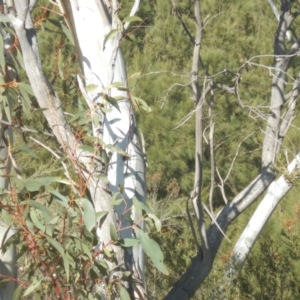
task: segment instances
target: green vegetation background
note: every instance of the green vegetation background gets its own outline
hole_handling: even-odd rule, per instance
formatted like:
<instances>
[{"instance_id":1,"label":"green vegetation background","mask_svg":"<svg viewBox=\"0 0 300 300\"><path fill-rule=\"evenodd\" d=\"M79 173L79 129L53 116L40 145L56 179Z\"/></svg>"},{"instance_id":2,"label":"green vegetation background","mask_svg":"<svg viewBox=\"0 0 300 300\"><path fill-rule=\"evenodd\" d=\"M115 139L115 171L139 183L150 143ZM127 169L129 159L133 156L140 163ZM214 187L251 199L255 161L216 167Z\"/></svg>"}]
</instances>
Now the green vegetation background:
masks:
<instances>
[{"instance_id":1,"label":"green vegetation background","mask_svg":"<svg viewBox=\"0 0 300 300\"><path fill-rule=\"evenodd\" d=\"M146 101L152 111L147 113L137 108L139 127L145 138L148 164L148 203L163 222L162 233L152 233L154 239L159 242L165 255L165 261L170 271L170 276L162 275L149 264L147 268L148 288L151 299L162 299L189 264L196 251L186 216L185 204L193 183L194 161L194 116L183 122L194 107L189 84L193 46L178 18L170 0L146 0L142 2L138 15L145 21L141 24L135 22L126 33L121 45L126 61L131 94ZM234 75L246 61L255 56L259 56L254 60L257 66L250 65L242 69L242 79L239 86L239 93L246 108L242 108L235 97L223 91L214 90L213 109L215 163L222 177L226 176L240 146L231 174L225 185L226 196L229 201L259 172L262 140L265 123L264 117L270 97L271 78L267 67L272 65L273 40L277 23L267 1L203 0L201 6L204 23L201 57L208 73L212 75L221 72L215 80L232 86ZM224 241L210 276L193 299L300 299L300 247L299 225L300 207L298 202L299 188L297 184L276 210L251 254L245 267L233 286L223 291L219 288L223 283L224 269L235 242L245 226L255 208L251 207L230 228L227 234L231 242ZM44 69L62 98L66 111L74 113L84 105L76 88L75 77L78 68L72 46L56 29L55 25L41 22L38 31ZM287 164L285 151L290 161L298 150L300 142L298 128L300 121L297 117L287 137L277 165L278 170L282 172ZM28 177L46 172L53 163L44 149L36 148L41 160L29 159L20 153L21 166ZM190 32L194 36L194 23L193 0L183 0L177 2L177 10ZM210 187L210 162L209 145L204 143L204 164L203 199L207 199ZM220 181L216 175L214 186L214 207L216 211L222 207L223 201L218 185ZM25 122L29 126L47 130L40 115ZM121 18L127 16L132 1L122 1ZM296 76L299 58L294 57L288 75ZM204 105L204 127L208 126L208 105ZM200 67L200 83L204 85L204 70ZM25 143L20 132L15 144ZM51 174L62 171L51 167ZM51 20L60 20L57 16L50 15ZM42 9L36 9L37 19ZM289 78L287 85L291 88L292 82ZM51 146L55 147L55 141L50 141ZM26 146L32 147L30 140ZM139 72L139 76L131 76Z\"/></svg>"}]
</instances>

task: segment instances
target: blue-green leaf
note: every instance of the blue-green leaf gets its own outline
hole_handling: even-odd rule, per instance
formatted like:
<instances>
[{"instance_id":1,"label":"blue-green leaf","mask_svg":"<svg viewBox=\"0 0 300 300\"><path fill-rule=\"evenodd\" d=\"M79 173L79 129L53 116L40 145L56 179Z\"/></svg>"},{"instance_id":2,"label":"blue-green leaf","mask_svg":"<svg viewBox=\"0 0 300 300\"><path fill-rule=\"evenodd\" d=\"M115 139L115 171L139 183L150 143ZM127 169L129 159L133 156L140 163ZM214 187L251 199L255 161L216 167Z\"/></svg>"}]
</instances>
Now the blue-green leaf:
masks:
<instances>
[{"instance_id":1,"label":"blue-green leaf","mask_svg":"<svg viewBox=\"0 0 300 300\"><path fill-rule=\"evenodd\" d=\"M134 22L136 21L141 22L144 20L137 16L128 16L124 18L122 22L124 23L129 22Z\"/></svg>"},{"instance_id":2,"label":"blue-green leaf","mask_svg":"<svg viewBox=\"0 0 300 300\"><path fill-rule=\"evenodd\" d=\"M113 38L119 31L118 29L114 29L110 31L106 36L103 43L104 45L105 47L105 45L108 40Z\"/></svg>"},{"instance_id":3,"label":"blue-green leaf","mask_svg":"<svg viewBox=\"0 0 300 300\"><path fill-rule=\"evenodd\" d=\"M120 289L119 293L120 295L121 300L129 300L131 299L129 294L125 288L121 286Z\"/></svg>"},{"instance_id":4,"label":"blue-green leaf","mask_svg":"<svg viewBox=\"0 0 300 300\"><path fill-rule=\"evenodd\" d=\"M63 31L73 46L75 46L74 38L73 37L72 33L69 28L68 28L63 24L61 24L61 27Z\"/></svg>"},{"instance_id":5,"label":"blue-green leaf","mask_svg":"<svg viewBox=\"0 0 300 300\"><path fill-rule=\"evenodd\" d=\"M23 295L23 297L30 295L32 292L40 286L43 278L39 278L41 279L34 278L33 281L29 287L28 287Z\"/></svg>"},{"instance_id":6,"label":"blue-green leaf","mask_svg":"<svg viewBox=\"0 0 300 300\"><path fill-rule=\"evenodd\" d=\"M84 198L81 198L77 200L78 205L82 208L82 215L83 221L88 231L92 230L95 227L96 223L96 217L95 210L92 204L88 199Z\"/></svg>"},{"instance_id":7,"label":"blue-green leaf","mask_svg":"<svg viewBox=\"0 0 300 300\"><path fill-rule=\"evenodd\" d=\"M3 37L4 36L0 35L0 65L2 70L5 70L5 63L4 48L4 44Z\"/></svg>"},{"instance_id":8,"label":"blue-green leaf","mask_svg":"<svg viewBox=\"0 0 300 300\"><path fill-rule=\"evenodd\" d=\"M58 192L59 191L52 189L51 191L48 186L48 189L52 195L53 195L55 200L65 207L68 207L68 198L67 198L63 195Z\"/></svg>"},{"instance_id":9,"label":"blue-green leaf","mask_svg":"<svg viewBox=\"0 0 300 300\"><path fill-rule=\"evenodd\" d=\"M110 224L110 235L112 239L112 240L116 242L117 241L119 237L118 238L118 234L117 232L114 224Z\"/></svg>"},{"instance_id":10,"label":"blue-green leaf","mask_svg":"<svg viewBox=\"0 0 300 300\"><path fill-rule=\"evenodd\" d=\"M166 267L163 262L164 256L158 244L152 239L150 239L148 235L141 230L138 229L138 237L143 249L146 254L151 260L156 268L163 273L167 275L168 275L168 271Z\"/></svg>"},{"instance_id":11,"label":"blue-green leaf","mask_svg":"<svg viewBox=\"0 0 300 300\"><path fill-rule=\"evenodd\" d=\"M24 152L29 155L35 158L39 159L39 156L31 149L25 146L19 146L14 149L17 150Z\"/></svg>"},{"instance_id":12,"label":"blue-green leaf","mask_svg":"<svg viewBox=\"0 0 300 300\"><path fill-rule=\"evenodd\" d=\"M120 240L120 244L121 246L126 248L127 247L132 247L136 245L139 241L138 239L132 238L125 238Z\"/></svg>"}]
</instances>

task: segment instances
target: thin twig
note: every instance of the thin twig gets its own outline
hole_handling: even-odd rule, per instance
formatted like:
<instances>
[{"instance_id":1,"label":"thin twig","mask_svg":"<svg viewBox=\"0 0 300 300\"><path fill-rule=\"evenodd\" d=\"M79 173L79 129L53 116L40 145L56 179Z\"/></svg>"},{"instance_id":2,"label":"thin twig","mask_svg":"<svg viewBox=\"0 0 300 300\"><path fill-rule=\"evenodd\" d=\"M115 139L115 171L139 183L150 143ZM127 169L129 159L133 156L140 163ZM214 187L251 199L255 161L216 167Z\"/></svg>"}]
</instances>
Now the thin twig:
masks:
<instances>
[{"instance_id":1,"label":"thin twig","mask_svg":"<svg viewBox=\"0 0 300 300\"><path fill-rule=\"evenodd\" d=\"M218 228L225 238L230 242L231 242L230 239L229 239L221 228L216 220L216 219L210 211L205 204L204 202L203 205L205 211L211 219L212 220L212 224L214 224L215 223Z\"/></svg>"},{"instance_id":2,"label":"thin twig","mask_svg":"<svg viewBox=\"0 0 300 300\"><path fill-rule=\"evenodd\" d=\"M218 186L220 188L223 199L226 205L228 204L228 200L225 193L224 186L224 181L220 174L220 173L217 167L216 166L216 171L218 176L221 183L221 186L219 183Z\"/></svg>"},{"instance_id":3,"label":"thin twig","mask_svg":"<svg viewBox=\"0 0 300 300\"><path fill-rule=\"evenodd\" d=\"M59 163L61 163L65 171L65 174L66 176L69 180L71 184L71 187L74 193L74 194L78 194L78 192L75 187L75 184L71 178L70 174L69 174L67 165L62 161ZM54 156L58 159L58 160L62 158L54 151L48 146L32 137L29 138L32 140L43 147L47 150Z\"/></svg>"},{"instance_id":4,"label":"thin twig","mask_svg":"<svg viewBox=\"0 0 300 300\"><path fill-rule=\"evenodd\" d=\"M25 126L21 126L17 124L12 123L2 120L0 120L0 123L2 123L11 127L17 128L21 129L22 132L29 132L45 135L53 137L54 135L48 132L41 131L28 128Z\"/></svg>"},{"instance_id":5,"label":"thin twig","mask_svg":"<svg viewBox=\"0 0 300 300\"><path fill-rule=\"evenodd\" d=\"M233 168L235 162L239 154L239 150L245 140L246 140L256 132L252 132L252 133L246 136L239 144L236 150L235 156L234 157L232 161L228 172L227 175L224 180L224 184L227 181L230 175Z\"/></svg>"},{"instance_id":6,"label":"thin twig","mask_svg":"<svg viewBox=\"0 0 300 300\"><path fill-rule=\"evenodd\" d=\"M18 179L23 180L21 173L20 168L19 168L17 163L13 156L11 151L9 151L9 157L13 166L13 168L14 168Z\"/></svg>"}]
</instances>

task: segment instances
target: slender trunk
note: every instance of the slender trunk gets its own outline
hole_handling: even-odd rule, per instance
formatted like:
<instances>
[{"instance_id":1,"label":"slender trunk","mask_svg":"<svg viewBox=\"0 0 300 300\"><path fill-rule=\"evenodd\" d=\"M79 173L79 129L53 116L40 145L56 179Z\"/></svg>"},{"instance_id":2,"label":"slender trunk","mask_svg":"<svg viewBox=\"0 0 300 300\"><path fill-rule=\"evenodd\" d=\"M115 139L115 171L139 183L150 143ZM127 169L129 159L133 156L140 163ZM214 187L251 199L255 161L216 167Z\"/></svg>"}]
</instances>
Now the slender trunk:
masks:
<instances>
[{"instance_id":1,"label":"slender trunk","mask_svg":"<svg viewBox=\"0 0 300 300\"><path fill-rule=\"evenodd\" d=\"M5 252L0 251L0 279L8 279L8 281L5 285L0 287L0 300L9 300L13 299L13 294L17 286L14 280L17 276L16 257L16 249L13 245ZM4 190L8 190L8 176L10 172L11 167L11 163L9 157L8 147L4 141L9 141L9 144L12 145L12 132L11 127L5 131L3 122L0 125L0 131L2 132L0 144L0 159L1 163L0 172L0 194ZM9 226L5 222L1 220L0 223L0 243L1 245L10 237L15 233L15 230ZM5 117L3 111L1 120L7 121Z\"/></svg>"},{"instance_id":2,"label":"slender trunk","mask_svg":"<svg viewBox=\"0 0 300 300\"><path fill-rule=\"evenodd\" d=\"M0 110L1 111L0 120L0 197L3 192L9 188L9 183L8 179L11 171L11 161L10 157L13 144L13 133L12 129L3 123L8 121L8 117L4 108L5 102L3 99ZM14 245L5 252L0 251L0 279L8 279L8 282L0 288L0 300L9 300L13 299L13 295L17 285L15 280L17 276L16 255L16 249ZM4 49L0 49L3 53L0 55L5 55L5 64L11 60L10 53L5 53L6 49L10 47L12 43L11 35L2 28L3 24L0 27L1 40L3 39ZM0 222L0 245L4 244L6 240L12 236L16 231L2 220ZM11 68L5 66L5 70L1 70L2 81L9 82L17 79L16 72ZM9 106L12 107L13 98L8 97L7 101ZM3 1L0 1L2 13L5 13L3 6ZM8 110L12 112L12 109Z\"/></svg>"},{"instance_id":3,"label":"slender trunk","mask_svg":"<svg viewBox=\"0 0 300 300\"><path fill-rule=\"evenodd\" d=\"M17 17L10 14L11 19L22 49L26 71L37 100L40 107L47 108L44 112L47 121L58 141L81 175L85 179L96 210L109 212L105 219L100 221L97 233L99 240L99 248L107 247L111 240L110 228L112 224L117 228L120 238L133 237L139 236L136 228L144 228L142 216L133 210L132 200L134 196L141 202L145 202L145 178L144 161L133 110L127 89L127 79L125 66L119 44L122 32L117 32L112 39L104 39L113 29L117 29L119 22L117 15L117 1L112 1L112 5L106 1L87 0L83 2L71 1L59 1L59 5L62 10L74 37L82 71L82 79L79 78L83 93L90 108L93 122L93 135L99 140L95 144L95 153L90 153L81 149L81 142L76 139L63 113L60 100L42 71L35 33L30 14L31 10L30 4L21 0L14 0ZM111 265L111 272L121 280L123 270L130 270L132 278L134 295L135 299L143 299L145 295L144 286L143 253L140 245L124 250L120 247L111 246L116 255L116 263ZM119 198L124 200L114 211L111 206L111 193L119 193ZM99 157L104 149L110 158L103 169L104 162ZM109 183L107 184L99 178L106 170ZM103 297L105 299L105 286L100 286ZM85 167L80 167L79 162Z\"/></svg>"},{"instance_id":4,"label":"slender trunk","mask_svg":"<svg viewBox=\"0 0 300 300\"><path fill-rule=\"evenodd\" d=\"M289 165L287 169L287 174L281 176L276 180L272 182L268 189L266 194L248 223L242 234L238 240L234 248L228 265L226 271L226 275L230 277L235 275L239 270L241 270L248 256L260 234L263 228L272 214L276 208L278 204L293 186L293 181L296 180L296 177L293 178L293 172L299 168L300 158L300 151L296 157Z\"/></svg>"},{"instance_id":5,"label":"slender trunk","mask_svg":"<svg viewBox=\"0 0 300 300\"><path fill-rule=\"evenodd\" d=\"M89 0L75 8L74 1L62 1L67 21L76 39L76 45L84 78L83 88L88 90L86 100L90 108L98 117L98 122L93 123L93 135L103 141L105 145L113 145L122 151L111 152L107 146L107 153L110 158L107 173L109 188L112 193L120 193L119 198L124 200L121 204L115 207L116 219L116 224L119 231L120 238L132 238L138 236L138 232L132 227L130 219L133 207L132 198L136 197L140 202L145 202L145 168L143 155L136 122L128 91L126 70L124 60L119 45L122 32L117 32L113 38L106 40L104 39L112 30L116 30L119 21L115 20L117 8L113 4L110 8L102 1ZM141 245L125 249L125 260L126 268L131 270L134 279L143 285L144 279L144 260ZM143 217L135 211L133 220L137 227L144 229ZM103 202L103 198L93 194L93 200L97 208L99 202ZM108 106L107 97L118 99L117 104ZM99 109L101 105L109 107L109 111L104 113ZM87 88L91 85L95 86L91 91ZM91 29L97 27L97 33ZM101 232L106 230L102 227L100 233L101 239Z\"/></svg>"}]
</instances>

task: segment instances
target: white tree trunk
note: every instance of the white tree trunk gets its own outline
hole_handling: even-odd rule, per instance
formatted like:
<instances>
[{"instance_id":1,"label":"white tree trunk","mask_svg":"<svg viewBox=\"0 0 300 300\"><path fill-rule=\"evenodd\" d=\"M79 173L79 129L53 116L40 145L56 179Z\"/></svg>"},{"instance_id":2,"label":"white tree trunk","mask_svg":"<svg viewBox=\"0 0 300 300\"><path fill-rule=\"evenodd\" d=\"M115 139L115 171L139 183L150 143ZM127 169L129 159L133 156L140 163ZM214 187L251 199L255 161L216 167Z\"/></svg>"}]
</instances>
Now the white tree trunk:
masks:
<instances>
[{"instance_id":1,"label":"white tree trunk","mask_svg":"<svg viewBox=\"0 0 300 300\"><path fill-rule=\"evenodd\" d=\"M0 300L10 300L13 298L13 294L16 288L16 281L8 279L12 278L13 280L17 277L16 254L16 250L14 246L9 248L5 253L0 248L0 280L5 279L10 280L3 286L0 289ZM0 159L1 163L0 174L0 193L8 188L8 178L7 176L10 172L11 167L11 163L8 154L8 149L2 137L3 137L9 141L11 146L13 141L11 128L4 130L4 124L0 123L1 140L0 143ZM0 223L0 246L10 237L16 232L1 220ZM6 120L5 116L3 111L1 120Z\"/></svg>"},{"instance_id":2,"label":"white tree trunk","mask_svg":"<svg viewBox=\"0 0 300 300\"><path fill-rule=\"evenodd\" d=\"M293 177L293 172L300 167L300 151L296 157L289 165L287 169L287 174L281 176L276 180L272 182L268 189L266 194L254 213L236 244L233 250L226 272L227 276L232 276L242 268L249 254L260 234L263 228L274 211L278 204L286 194L293 186L293 180L297 180L296 176Z\"/></svg>"},{"instance_id":3,"label":"white tree trunk","mask_svg":"<svg viewBox=\"0 0 300 300\"><path fill-rule=\"evenodd\" d=\"M112 193L120 192L119 198L124 198L122 204L115 207L118 228L120 238L132 238L138 235L131 224L130 217L132 213L132 199L134 195L140 202L145 202L145 164L132 105L127 88L127 77L125 65L119 45L121 37L121 31L116 32L114 37L105 41L105 37L113 30L117 30L120 25L117 15L117 8L114 3L110 8L103 1L87 0L77 5L72 1L60 1L68 23L74 35L84 78L84 83L87 90L87 101L92 112L98 115L99 123L93 123L93 135L104 141L104 145L114 145L125 153L111 152L108 148L107 152L110 157L107 174L109 183L109 188ZM144 283L144 261L142 247L138 245L125 250L125 258L126 268L133 272L133 278L140 283ZM135 212L132 218L136 226L143 229L144 225L140 215ZM116 108L105 100L106 96L118 99ZM109 107L110 111L103 114L99 108L99 104ZM99 233L99 237L102 243L108 243L103 239L102 228ZM96 207L98 207L97 202L104 200L95 196L94 201ZM116 83L121 86L120 90L113 85Z\"/></svg>"},{"instance_id":4,"label":"white tree trunk","mask_svg":"<svg viewBox=\"0 0 300 300\"><path fill-rule=\"evenodd\" d=\"M3 192L8 189L8 176L11 170L11 160L9 156L9 152L8 148L7 143L11 146L13 145L13 133L11 128L6 129L7 126L1 123L2 120L7 122L7 119L5 115L4 109L2 108L2 112L0 116L0 179L0 197ZM17 275L16 258L16 250L14 246L11 246L6 252L2 252L2 249L0 249L0 279L8 279L10 278L15 279ZM13 294L16 288L16 281L12 280L0 288L0 300L9 300L13 298ZM0 246L10 237L16 232L1 220L0 219Z\"/></svg>"},{"instance_id":5,"label":"white tree trunk","mask_svg":"<svg viewBox=\"0 0 300 300\"><path fill-rule=\"evenodd\" d=\"M9 150L13 145L13 133L12 128L6 125L1 121L7 122L8 120L5 110L2 103L0 110L0 182L0 197L3 192L8 189L8 180L11 170L11 162ZM5 279L10 280L4 285L0 287L0 300L12 300L14 292L17 286L16 281L17 274L16 257L16 249L14 245L4 252L0 248L0 280ZM16 231L12 228L1 219L0 222L0 245L4 244ZM2 25L0 29L0 33L4 42L4 49L0 49L0 51L4 51L10 47L12 42L10 34L3 30ZM1 70L1 74L7 82L10 81L16 80L16 74L14 70L6 68L5 70ZM5 55L6 62L10 62L10 54ZM11 107L13 99L8 99L8 103ZM3 1L0 1L0 5L3 6Z\"/></svg>"},{"instance_id":6,"label":"white tree trunk","mask_svg":"<svg viewBox=\"0 0 300 300\"><path fill-rule=\"evenodd\" d=\"M120 22L117 16L117 1L112 1L111 6L108 1L87 0L83 1L58 1L74 37L83 74L82 89L93 116L93 132L95 137L99 138L99 143L95 143L95 152L91 153L81 149L81 143L77 141L63 114L61 103L52 87L44 75L41 67L37 43L30 14L36 0L31 0L26 3L22 0L15 0L16 17L10 13L11 19L22 49L26 71L37 100L41 107L46 107L44 114L58 141L71 160L82 163L86 168L79 168L75 165L86 180L96 211L107 211L108 215L97 230L101 247L111 241L110 230L110 224L116 224L120 238L137 236L136 228L144 226L140 216L136 212L131 223L129 217L132 213L132 197L135 196L141 202L145 202L145 179L144 160L139 141L135 118L127 90L127 79L125 66L119 46L121 31L116 32L115 36L105 42L105 37L114 29L120 28ZM131 271L134 285L135 298L143 299L145 293L143 286L143 253L139 245L132 248L127 248L125 252L119 247L111 247L116 252L117 264L111 267L119 271L127 269ZM119 198L125 201L114 210L110 203L111 196L107 191L107 185L99 178L101 174L101 164L98 160L100 149L101 144L111 156L108 167L109 188L112 193L120 192ZM117 107L112 106L106 101L110 97L118 97ZM110 85L119 81L123 90ZM111 110L105 114L100 111L103 106ZM120 149L120 154L111 149L110 144ZM28 32L33 33L29 37Z\"/></svg>"},{"instance_id":7,"label":"white tree trunk","mask_svg":"<svg viewBox=\"0 0 300 300\"><path fill-rule=\"evenodd\" d=\"M17 276L16 255L16 251L15 247L11 247L4 253L0 251L0 269L1 279L7 279L9 280L5 285L0 288L0 300L9 300L13 299L13 295L17 285L15 280ZM5 223L1 221L0 224L0 242L1 244L12 236L15 232L13 229L8 227ZM3 240L6 235L5 241Z\"/></svg>"}]
</instances>

